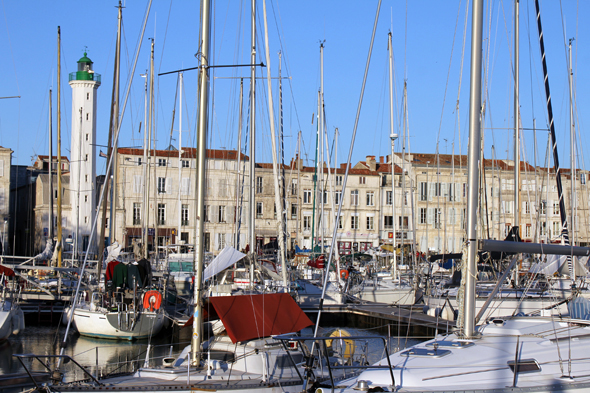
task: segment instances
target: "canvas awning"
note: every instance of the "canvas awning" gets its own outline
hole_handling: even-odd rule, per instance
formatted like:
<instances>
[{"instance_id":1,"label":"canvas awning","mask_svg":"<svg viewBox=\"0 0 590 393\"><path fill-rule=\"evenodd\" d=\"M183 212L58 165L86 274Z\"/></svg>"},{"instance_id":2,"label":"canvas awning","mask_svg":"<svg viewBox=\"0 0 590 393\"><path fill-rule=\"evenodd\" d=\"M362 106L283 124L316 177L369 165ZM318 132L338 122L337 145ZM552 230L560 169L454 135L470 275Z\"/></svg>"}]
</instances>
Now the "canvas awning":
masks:
<instances>
[{"instance_id":1,"label":"canvas awning","mask_svg":"<svg viewBox=\"0 0 590 393\"><path fill-rule=\"evenodd\" d=\"M306 327L312 325L311 321L288 293L277 293L274 294L210 297L209 300L223 323L227 332L233 343L282 334L297 332Z\"/></svg>"},{"instance_id":2,"label":"canvas awning","mask_svg":"<svg viewBox=\"0 0 590 393\"><path fill-rule=\"evenodd\" d=\"M225 269L231 266L246 256L246 255L238 251L230 246L226 246L220 253L206 268L203 274L203 282L209 278L216 275Z\"/></svg>"}]
</instances>

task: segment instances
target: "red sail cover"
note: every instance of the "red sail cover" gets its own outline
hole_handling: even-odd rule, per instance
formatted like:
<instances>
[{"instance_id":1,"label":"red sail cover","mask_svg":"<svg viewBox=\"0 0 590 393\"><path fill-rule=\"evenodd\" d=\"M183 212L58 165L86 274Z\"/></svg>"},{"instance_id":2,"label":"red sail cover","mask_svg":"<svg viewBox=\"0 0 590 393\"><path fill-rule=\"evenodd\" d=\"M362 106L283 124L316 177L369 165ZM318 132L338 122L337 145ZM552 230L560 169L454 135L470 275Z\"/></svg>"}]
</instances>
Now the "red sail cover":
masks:
<instances>
[{"instance_id":1,"label":"red sail cover","mask_svg":"<svg viewBox=\"0 0 590 393\"><path fill-rule=\"evenodd\" d=\"M0 265L0 277L2 274L8 277L12 277L16 275L15 274L13 270L7 267Z\"/></svg>"},{"instance_id":2,"label":"red sail cover","mask_svg":"<svg viewBox=\"0 0 590 393\"><path fill-rule=\"evenodd\" d=\"M277 294L247 295L216 297L210 297L209 300L223 323L229 336L233 343L298 331L313 324L288 293L278 293Z\"/></svg>"}]
</instances>

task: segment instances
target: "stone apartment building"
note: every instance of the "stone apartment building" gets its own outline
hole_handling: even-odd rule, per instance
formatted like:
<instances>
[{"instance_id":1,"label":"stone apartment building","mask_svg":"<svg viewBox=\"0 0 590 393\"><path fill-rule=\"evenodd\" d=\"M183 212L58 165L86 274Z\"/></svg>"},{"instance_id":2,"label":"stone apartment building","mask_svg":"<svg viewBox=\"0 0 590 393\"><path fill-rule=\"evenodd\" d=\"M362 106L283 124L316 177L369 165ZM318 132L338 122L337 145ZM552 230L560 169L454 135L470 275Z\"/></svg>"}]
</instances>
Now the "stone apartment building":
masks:
<instances>
[{"instance_id":1,"label":"stone apartment building","mask_svg":"<svg viewBox=\"0 0 590 393\"><path fill-rule=\"evenodd\" d=\"M131 246L133 239L141 240L144 221L148 231L148 244L154 244L155 240L159 246L176 243L192 244L194 240L195 221L196 181L195 167L196 148L184 148L181 155L176 149L156 150L154 157L148 159L149 171L148 180L144 181L143 149L118 148L116 218L113 238L126 246ZM205 226L205 248L209 251L221 250L227 244L233 244L237 218L241 214L241 232L245 234L247 229L246 212L236 208L237 178L237 170L236 151L216 150L207 150L206 172L207 180L204 212ZM245 177L247 185L248 167L248 156L240 155L241 177ZM148 207L144 209L144 191L148 192ZM246 236L242 235L240 239L240 248L245 247ZM248 196L246 192L243 197L246 201ZM108 230L109 224L108 219L105 225Z\"/></svg>"},{"instance_id":2,"label":"stone apartment building","mask_svg":"<svg viewBox=\"0 0 590 393\"><path fill-rule=\"evenodd\" d=\"M298 156L280 170L284 171L286 193L284 211L286 215L287 249L310 248L323 240L325 245L331 243L336 222L336 243L340 254L344 254L392 243L394 236L398 245L415 243L419 252L460 252L463 240L467 189L466 155L400 154L393 156L395 177L392 185L391 157L368 156L350 167L346 190L342 191L346 167L345 163L336 168L305 166ZM148 228L148 243L162 245L179 243L192 244L194 235L195 175L195 149L184 149L180 158L177 149L158 150L150 161L149 180L144 181L143 149L119 148L114 239L129 247L134 239L141 239L144 217ZM239 248L243 250L248 242L249 170L248 157L241 154L239 178L235 151L210 149L207 153L207 178L205 216L205 249L216 254L227 244L234 244L236 231L239 224ZM520 201L521 235L524 241L555 242L560 241L561 223L554 171L521 163ZM478 230L486 238L503 239L515 221L513 161L505 160L483 160L482 197ZM272 164L260 163L256 165L254 185L255 190L256 242L258 246L276 240L278 232L278 220L274 194L274 177ZM40 172L35 183L34 230L35 248L40 251L44 246L48 219L49 193L46 157L40 156L32 168ZM574 180L575 204L574 237L577 244L588 245L589 195L586 182L588 171L578 171ZM75 223L71 222L68 163L65 159L62 190L64 197L63 213L64 237L71 237ZM571 178L569 170L564 170L562 178L567 216L571 217ZM343 203L340 221L335 220L339 201ZM144 186L148 194L148 207L144 209ZM108 234L109 218L105 224ZM242 196L237 200L238 190Z\"/></svg>"},{"instance_id":3,"label":"stone apartment building","mask_svg":"<svg viewBox=\"0 0 590 393\"><path fill-rule=\"evenodd\" d=\"M32 231L32 238L35 252L41 252L44 248L49 235L50 215L50 204L53 204L53 237L57 236L57 199L58 191L57 168L57 157L53 157L53 174L52 178L53 186L53 195L50 194L49 175L49 156L39 155L29 171L35 174L36 180L32 185L34 191L33 208L34 225ZM76 223L72 218L72 209L70 187L70 169L68 157L62 156L62 234L64 239L69 239L70 244L74 244L75 229ZM68 246L64 246L64 250L70 249Z\"/></svg>"},{"instance_id":4,"label":"stone apartment building","mask_svg":"<svg viewBox=\"0 0 590 393\"><path fill-rule=\"evenodd\" d=\"M560 242L561 226L560 213L555 174L554 169L536 168L522 161L520 167L520 210L515 205L514 162L509 160L491 160L487 159L483 161L483 173L480 193L481 197L478 229L480 237L503 240L515 222L515 214L520 214L520 235L524 242ZM416 237L418 249L423 252L460 252L465 230L465 215L467 191L467 157L462 155L413 154L408 157L413 167L416 181ZM588 224L588 191L586 183L588 171L579 171L573 181L576 190L574 231L570 231L570 239L573 233L577 244L587 245L589 241ZM572 180L569 170L562 170L562 180L566 213L571 222L571 192Z\"/></svg>"},{"instance_id":5,"label":"stone apartment building","mask_svg":"<svg viewBox=\"0 0 590 393\"><path fill-rule=\"evenodd\" d=\"M336 222L336 244L341 255L393 243L394 236L398 245L415 243L419 252L460 252L463 241L467 190L466 156L457 155L413 154L395 154L394 159L395 180L392 188L391 158L370 156L349 168L346 192L342 191L346 165L335 168L304 166L298 156L284 166L286 195L285 202L287 242L288 249L309 248L323 241L326 245L331 243ZM248 191L249 174L248 157L242 156L240 182L237 177L236 151L208 150L207 190L205 212L205 242L207 250L216 253L227 244L233 244L238 221L241 216L239 248L244 248L248 242ZM179 240L192 244L194 225L194 151L186 148L182 161L182 175L178 175L178 151L156 151L155 172L150 178L148 228L157 222L158 244L173 244ZM525 164L521 162L521 237L526 241L558 242L561 228L554 173ZM482 182L482 212L488 212L482 218L478 229L486 238L503 239L515 221L513 163L506 160L484 160L484 174ZM119 170L116 239L129 246L132 238L140 237L143 196L141 150L119 149ZM278 221L274 195L274 178L272 164L260 163L256 165L254 185L255 189L256 241L258 246L277 239ZM587 244L588 196L585 181L586 173L577 173L576 185L582 192L577 192L576 239L581 244ZM571 180L567 172L561 175L566 199L570 196ZM343 204L340 220L335 220L339 201ZM236 202L237 184L242 190L241 203ZM150 229L151 243L155 229ZM539 206L533 201L541 197ZM570 202L566 200L569 217ZM391 207L395 199L395 213Z\"/></svg>"}]
</instances>

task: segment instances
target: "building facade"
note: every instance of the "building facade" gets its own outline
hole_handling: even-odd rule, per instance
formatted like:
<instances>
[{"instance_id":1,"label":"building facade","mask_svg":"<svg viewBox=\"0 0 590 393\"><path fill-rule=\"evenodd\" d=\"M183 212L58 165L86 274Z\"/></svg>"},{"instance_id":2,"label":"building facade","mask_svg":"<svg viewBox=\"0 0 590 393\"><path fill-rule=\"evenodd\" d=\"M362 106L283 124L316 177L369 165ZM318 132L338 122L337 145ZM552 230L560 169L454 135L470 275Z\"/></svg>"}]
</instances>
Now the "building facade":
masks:
<instances>
[{"instance_id":1,"label":"building facade","mask_svg":"<svg viewBox=\"0 0 590 393\"><path fill-rule=\"evenodd\" d=\"M0 244L1 242L0 251L0 256L10 251L9 242L9 233L8 229L10 218L11 220L10 212L11 178L12 150L8 148L0 147Z\"/></svg>"},{"instance_id":2,"label":"building facade","mask_svg":"<svg viewBox=\"0 0 590 393\"><path fill-rule=\"evenodd\" d=\"M343 191L346 164L336 168L304 166L302 160L296 157L280 168L281 183L284 175L285 192L284 205L275 210L274 175L271 163L258 163L254 177L255 199L256 247L278 239L280 211L284 213L287 250L310 248L321 243L330 245L335 232L335 243L341 255L389 244L416 246L416 252L449 253L460 252L464 240L467 185L467 157L458 155L412 154L394 154L393 159L394 174L392 183L392 157L369 157L349 167L346 191ZM181 157L176 149L158 150L144 162L142 149L120 148L118 156L117 187L115 210L114 239L125 246L131 246L133 240L142 241L143 227L147 228L148 245L193 244L195 231L196 149L184 149ZM521 163L520 212L515 209L514 163L508 160L483 160L478 228L481 238L504 239L515 222L515 214L520 214L520 234L523 241L553 243L561 241L561 217L554 170ZM248 243L249 203L249 168L247 156L241 154L238 162L236 151L211 149L207 151L206 194L203 210L205 250L218 254L227 244L243 250ZM570 225L570 237L579 245L589 245L587 171L578 171L574 178L574 219L572 224L571 194L572 176L568 170L561 170L565 209ZM48 219L48 184L46 175L40 175L36 183L35 230L36 248L43 249ZM66 196L63 208L64 237L72 237L74 228L71 199ZM62 193L68 194L70 176L66 163ZM105 229L109 231L110 199ZM149 167L148 179L144 180L144 166ZM35 166L42 168L44 160L41 156ZM341 202L340 220L335 218Z\"/></svg>"}]
</instances>

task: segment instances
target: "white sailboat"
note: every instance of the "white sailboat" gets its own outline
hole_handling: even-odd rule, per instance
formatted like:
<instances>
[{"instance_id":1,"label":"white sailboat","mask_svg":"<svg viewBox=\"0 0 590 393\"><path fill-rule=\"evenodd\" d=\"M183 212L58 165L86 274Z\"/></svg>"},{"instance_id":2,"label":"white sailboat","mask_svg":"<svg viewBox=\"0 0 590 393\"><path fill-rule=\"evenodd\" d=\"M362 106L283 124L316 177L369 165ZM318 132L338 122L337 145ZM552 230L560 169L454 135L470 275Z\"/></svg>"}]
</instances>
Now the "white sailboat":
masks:
<instances>
[{"instance_id":1,"label":"white sailboat","mask_svg":"<svg viewBox=\"0 0 590 393\"><path fill-rule=\"evenodd\" d=\"M0 285L2 285L2 291L0 299L0 342L4 341L10 337L10 336L19 334L25 328L24 314L18 302L14 295L16 293L9 288L8 277L15 277L14 271L0 265Z\"/></svg>"},{"instance_id":2,"label":"white sailboat","mask_svg":"<svg viewBox=\"0 0 590 393\"><path fill-rule=\"evenodd\" d=\"M193 326L192 342L175 358L163 359L162 363L150 365L147 356L145 366L131 375L94 380L88 384L60 384L50 387L54 391L105 391L120 390L130 392L148 391L153 392L173 391L186 392L197 390L237 392L261 391L272 393L292 391L301 391L305 383L302 346L286 347L282 341L274 339L274 335L298 331L312 324L288 293L279 293L264 295L225 296L210 297L206 304L203 299L203 277L217 273L224 266L209 265L209 271L204 271L203 220L197 219L196 244L195 254L197 271L195 275ZM200 106L197 130L198 147L197 160L197 206L202 210L205 193L205 159L208 104L211 0L202 0L202 7L200 73ZM214 323L212 331L217 334L204 338L203 324L207 316L219 316L220 321ZM265 22L266 26L266 7L263 3ZM224 329L227 334L218 334ZM255 6L253 1L253 22Z\"/></svg>"},{"instance_id":3,"label":"white sailboat","mask_svg":"<svg viewBox=\"0 0 590 393\"><path fill-rule=\"evenodd\" d=\"M491 319L476 327L475 320L475 288L476 254L479 245L486 242L478 242L476 235L478 196L478 187L470 186L468 195L467 222L467 251L463 255L464 304L461 308L458 330L452 334L437 337L381 360L378 365L392 365L386 370L367 370L354 379L340 385L348 385L343 389L333 389L341 392L369 391L424 392L452 391L457 392L541 392L590 391L590 374L588 374L590 322L586 317L588 313L587 306L582 306L577 311L574 303L570 317L557 316L539 317L527 316L503 319ZM475 0L473 4L472 23L469 160L468 180L470 185L478 185L480 157L481 57L483 0ZM566 255L588 255L590 248L556 246L551 253ZM537 16L540 30L540 18L537 10Z\"/></svg>"}]
</instances>

